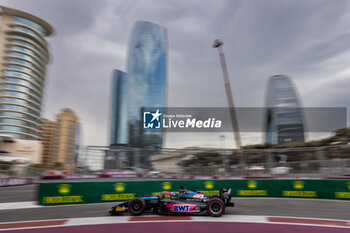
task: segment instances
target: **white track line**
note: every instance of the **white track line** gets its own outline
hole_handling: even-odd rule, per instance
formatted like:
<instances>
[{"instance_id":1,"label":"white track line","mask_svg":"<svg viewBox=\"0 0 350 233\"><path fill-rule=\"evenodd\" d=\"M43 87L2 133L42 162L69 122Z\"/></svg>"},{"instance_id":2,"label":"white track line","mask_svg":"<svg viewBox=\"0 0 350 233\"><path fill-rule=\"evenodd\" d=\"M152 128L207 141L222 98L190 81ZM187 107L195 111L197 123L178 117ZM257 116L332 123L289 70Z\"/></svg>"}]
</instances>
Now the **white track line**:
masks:
<instances>
[{"instance_id":1,"label":"white track line","mask_svg":"<svg viewBox=\"0 0 350 233\"><path fill-rule=\"evenodd\" d=\"M47 226L24 227L0 229L0 231L11 230L15 230L35 228L44 228L59 227L72 226L93 225L114 224L125 223L123 224L147 223L151 224L155 222L224 222L247 223L253 223L274 224L297 225L311 226L326 227L330 227L350 229L350 225L350 221L346 220L330 219L304 218L294 217L298 219L328 220L343 221L347 222L349 226L326 225L322 224L295 223L285 222L269 222L269 216L240 215L239 215L224 215L219 218L215 218L208 216L191 216L191 220L170 220L164 219L152 221L146 219L154 216L145 216L141 217L141 221L130 221L131 217L129 216L122 216L100 217L79 218L63 219L52 219L32 221L8 222L9 223L20 223L37 222L55 220L67 220L63 225ZM293 217L289 217L281 216L281 218L293 218ZM8 224L6 223L0 223L1 224Z\"/></svg>"},{"instance_id":2,"label":"white track line","mask_svg":"<svg viewBox=\"0 0 350 233\"><path fill-rule=\"evenodd\" d=\"M263 199L270 200L285 200L298 201L296 200L305 201L316 201L333 202L346 202L350 204L350 200L344 200L332 199L328 199L306 198L292 198L274 197L232 197L232 200L238 199L242 199L249 200L247 199L258 200L258 199L265 200Z\"/></svg>"},{"instance_id":3,"label":"white track line","mask_svg":"<svg viewBox=\"0 0 350 233\"><path fill-rule=\"evenodd\" d=\"M6 210L15 208L18 209L37 208L53 208L62 207L77 206L88 205L86 206L93 205L97 205L106 204L113 205L118 202L113 202L95 203L77 204L71 204L53 205L45 206L39 205L38 206L37 201L28 201L24 202L10 202L0 203L0 211L2 210Z\"/></svg>"},{"instance_id":4,"label":"white track line","mask_svg":"<svg viewBox=\"0 0 350 233\"><path fill-rule=\"evenodd\" d=\"M73 206L88 205L90 205L111 204L112 205L118 202L110 202L96 203L76 204L53 205L49 206L42 206L37 204L37 201L28 201L24 202L8 202L0 203L0 210L17 209L37 208L42 207L48 208L61 207ZM297 198L289 198L259 197L233 197L232 200L238 199L250 200L248 199L257 200L262 200L266 199L271 200L277 200L306 201L316 201L335 202L344 202L350 204L350 200L339 200L321 199L317 199Z\"/></svg>"},{"instance_id":5,"label":"white track line","mask_svg":"<svg viewBox=\"0 0 350 233\"><path fill-rule=\"evenodd\" d=\"M27 201L25 202L12 202L0 203L0 210L18 209L36 208L43 207L39 205L38 206L37 202L33 201Z\"/></svg>"}]
</instances>

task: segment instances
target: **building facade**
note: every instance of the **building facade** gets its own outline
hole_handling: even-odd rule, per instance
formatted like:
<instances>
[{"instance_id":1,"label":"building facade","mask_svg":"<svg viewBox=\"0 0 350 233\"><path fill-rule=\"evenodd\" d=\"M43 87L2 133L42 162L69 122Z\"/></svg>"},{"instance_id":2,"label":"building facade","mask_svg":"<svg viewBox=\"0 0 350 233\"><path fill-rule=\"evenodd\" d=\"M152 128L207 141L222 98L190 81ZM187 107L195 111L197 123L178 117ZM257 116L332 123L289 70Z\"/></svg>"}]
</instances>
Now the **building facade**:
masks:
<instances>
[{"instance_id":1,"label":"building facade","mask_svg":"<svg viewBox=\"0 0 350 233\"><path fill-rule=\"evenodd\" d=\"M43 149L42 151L41 162L42 164L51 165L57 162L55 157L55 153L56 147L55 140L57 128L57 122L46 119L42 119L41 123L40 134Z\"/></svg>"},{"instance_id":2,"label":"building facade","mask_svg":"<svg viewBox=\"0 0 350 233\"><path fill-rule=\"evenodd\" d=\"M60 113L56 115L56 120L54 121L43 119L42 118L40 132L40 137L43 149L42 152L42 157L41 163L48 165L52 165L56 163L61 163L62 167L72 172L73 172L77 165L78 161L79 154L81 142L81 124L78 117L71 109L65 108Z\"/></svg>"},{"instance_id":3,"label":"building facade","mask_svg":"<svg viewBox=\"0 0 350 233\"><path fill-rule=\"evenodd\" d=\"M48 45L45 37L50 36L53 31L52 27L45 21L33 15L20 11L4 7L0 7L0 134L8 135L18 139L33 140L38 140L39 136L40 118L46 69L49 59L49 54Z\"/></svg>"},{"instance_id":4,"label":"building facade","mask_svg":"<svg viewBox=\"0 0 350 233\"><path fill-rule=\"evenodd\" d=\"M111 110L111 114L110 137L110 146L124 145L128 144L128 137L127 132L128 134L127 119L127 74L119 70L114 70L112 78L112 95L111 104L112 102Z\"/></svg>"},{"instance_id":5,"label":"building facade","mask_svg":"<svg viewBox=\"0 0 350 233\"><path fill-rule=\"evenodd\" d=\"M37 164L41 163L41 159L42 151L43 148L41 143L37 140L28 140L18 139L8 135L0 135L0 146L2 151L6 151L6 153L0 157L5 160L5 158L10 159L7 161L18 161L16 162L25 161L29 164Z\"/></svg>"},{"instance_id":6,"label":"building facade","mask_svg":"<svg viewBox=\"0 0 350 233\"><path fill-rule=\"evenodd\" d=\"M83 162L78 160L82 158L78 157L80 156L80 152L82 144L82 136L81 138L82 132L82 127L80 122L77 122L76 126L75 139L75 162L76 164L80 163L79 165L81 166Z\"/></svg>"},{"instance_id":7,"label":"building facade","mask_svg":"<svg viewBox=\"0 0 350 233\"><path fill-rule=\"evenodd\" d=\"M178 151L164 152L165 153L153 155L150 160L151 160L152 168L156 171L162 172L170 174L181 174L184 170L181 166L182 162L185 157L181 150Z\"/></svg>"},{"instance_id":8,"label":"building facade","mask_svg":"<svg viewBox=\"0 0 350 233\"><path fill-rule=\"evenodd\" d=\"M276 75L271 77L268 84L266 104L265 125L265 142L272 144L283 144L295 142L305 142L304 129L305 125L300 102L296 92L296 90L290 78L284 75Z\"/></svg>"},{"instance_id":9,"label":"building facade","mask_svg":"<svg viewBox=\"0 0 350 233\"><path fill-rule=\"evenodd\" d=\"M54 156L56 161L63 165L64 168L72 172L75 170L77 161L76 148L77 126L79 119L75 113L71 109L65 108L60 113L56 115L57 129L55 135L55 143L56 147Z\"/></svg>"},{"instance_id":10,"label":"building facade","mask_svg":"<svg viewBox=\"0 0 350 233\"><path fill-rule=\"evenodd\" d=\"M135 24L131 37L129 46L128 63L127 99L128 107L128 142L131 147L152 147L161 148L163 143L163 135L161 131L143 130L143 115L142 113L144 108L157 108L166 106L166 92L167 70L167 32L165 28L156 24L148 22L138 21Z\"/></svg>"},{"instance_id":11,"label":"building facade","mask_svg":"<svg viewBox=\"0 0 350 233\"><path fill-rule=\"evenodd\" d=\"M55 140L56 140L55 144L57 145L55 158L57 158L57 162L61 163L64 167L70 171L74 171L76 164L76 141L77 125L79 121L77 116L71 109L65 108L60 113L56 115L57 127L56 135Z\"/></svg>"}]
</instances>

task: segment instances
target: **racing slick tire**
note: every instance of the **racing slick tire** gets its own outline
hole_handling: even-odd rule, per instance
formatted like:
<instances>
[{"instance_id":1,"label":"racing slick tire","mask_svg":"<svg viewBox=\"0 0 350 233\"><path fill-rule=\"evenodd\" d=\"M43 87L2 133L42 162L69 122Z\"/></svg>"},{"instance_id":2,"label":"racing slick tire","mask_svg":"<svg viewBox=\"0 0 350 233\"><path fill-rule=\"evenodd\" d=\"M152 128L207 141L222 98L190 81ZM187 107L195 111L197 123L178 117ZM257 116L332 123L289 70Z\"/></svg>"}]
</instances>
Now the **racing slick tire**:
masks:
<instances>
[{"instance_id":1,"label":"racing slick tire","mask_svg":"<svg viewBox=\"0 0 350 233\"><path fill-rule=\"evenodd\" d=\"M131 200L130 199L128 206L128 211L131 215L136 216L142 215L145 209L145 201L143 199L139 198L135 198Z\"/></svg>"},{"instance_id":2,"label":"racing slick tire","mask_svg":"<svg viewBox=\"0 0 350 233\"><path fill-rule=\"evenodd\" d=\"M217 198L213 198L211 199L210 199L207 205L207 211L211 216L216 217L220 217L225 211L225 205L221 199Z\"/></svg>"}]
</instances>

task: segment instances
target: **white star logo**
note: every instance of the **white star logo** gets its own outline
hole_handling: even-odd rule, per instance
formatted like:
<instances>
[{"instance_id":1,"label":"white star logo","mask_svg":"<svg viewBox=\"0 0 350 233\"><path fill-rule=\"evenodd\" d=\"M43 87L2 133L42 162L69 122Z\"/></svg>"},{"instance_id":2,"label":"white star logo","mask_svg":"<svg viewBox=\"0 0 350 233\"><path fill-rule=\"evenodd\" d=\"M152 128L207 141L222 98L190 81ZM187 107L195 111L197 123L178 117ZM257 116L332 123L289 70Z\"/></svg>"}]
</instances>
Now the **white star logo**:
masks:
<instances>
[{"instance_id":1,"label":"white star logo","mask_svg":"<svg viewBox=\"0 0 350 233\"><path fill-rule=\"evenodd\" d=\"M151 121L152 123L156 118L157 120L158 122L159 120L159 116L163 115L161 114L163 113L159 113L159 109L157 109L156 113L151 113L153 117Z\"/></svg>"}]
</instances>

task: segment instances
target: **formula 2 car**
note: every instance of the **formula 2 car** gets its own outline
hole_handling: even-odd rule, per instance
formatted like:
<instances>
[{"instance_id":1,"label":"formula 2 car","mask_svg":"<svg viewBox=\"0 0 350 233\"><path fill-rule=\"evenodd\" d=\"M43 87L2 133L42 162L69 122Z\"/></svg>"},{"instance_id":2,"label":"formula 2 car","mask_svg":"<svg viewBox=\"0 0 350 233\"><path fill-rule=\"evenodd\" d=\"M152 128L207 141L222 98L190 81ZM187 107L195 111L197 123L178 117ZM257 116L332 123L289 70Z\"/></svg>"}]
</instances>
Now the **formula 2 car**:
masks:
<instances>
[{"instance_id":1,"label":"formula 2 car","mask_svg":"<svg viewBox=\"0 0 350 233\"><path fill-rule=\"evenodd\" d=\"M204 193L186 189L182 186L180 186L180 192L173 192L165 191L161 192L156 196L148 196L133 198L132 200L120 203L112 207L109 213L112 214L121 214L127 212L134 216L142 215L147 210L153 210L153 213L164 214L191 214L205 212L205 211L213 217L220 217L225 211L225 207L232 207L235 205L231 200L231 189L221 188L220 191L219 196L208 196Z\"/></svg>"}]
</instances>

